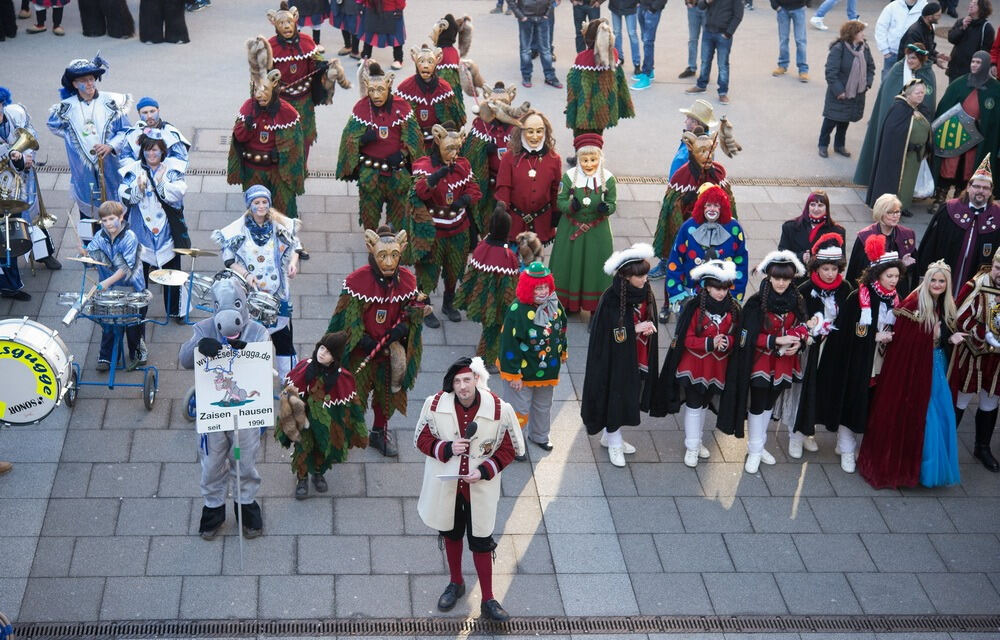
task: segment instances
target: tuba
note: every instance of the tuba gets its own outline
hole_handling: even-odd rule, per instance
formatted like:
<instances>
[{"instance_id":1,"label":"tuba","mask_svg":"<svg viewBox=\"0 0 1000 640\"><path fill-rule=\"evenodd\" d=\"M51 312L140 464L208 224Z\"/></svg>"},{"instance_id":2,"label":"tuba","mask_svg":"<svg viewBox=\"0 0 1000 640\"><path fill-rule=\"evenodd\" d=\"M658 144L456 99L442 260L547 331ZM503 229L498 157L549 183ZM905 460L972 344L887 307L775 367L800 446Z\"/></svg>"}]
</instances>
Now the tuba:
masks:
<instances>
[{"instance_id":1,"label":"tuba","mask_svg":"<svg viewBox=\"0 0 1000 640\"><path fill-rule=\"evenodd\" d=\"M36 139L27 129L18 127L15 131L16 138L13 144L11 144L5 156L0 159L0 172L10 169L10 154L16 151L23 154L27 150L38 150L39 146Z\"/></svg>"}]
</instances>

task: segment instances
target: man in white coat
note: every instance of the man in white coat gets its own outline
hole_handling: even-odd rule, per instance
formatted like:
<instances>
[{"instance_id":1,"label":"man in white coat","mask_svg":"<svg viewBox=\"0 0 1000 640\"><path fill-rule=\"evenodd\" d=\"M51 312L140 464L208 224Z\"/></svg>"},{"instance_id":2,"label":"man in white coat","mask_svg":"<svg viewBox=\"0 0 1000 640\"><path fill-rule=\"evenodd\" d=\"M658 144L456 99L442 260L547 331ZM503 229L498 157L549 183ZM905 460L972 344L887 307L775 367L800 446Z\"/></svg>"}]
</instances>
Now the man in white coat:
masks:
<instances>
[{"instance_id":1,"label":"man in white coat","mask_svg":"<svg viewBox=\"0 0 1000 640\"><path fill-rule=\"evenodd\" d=\"M489 376L481 358L464 357L455 362L445 374L443 390L426 399L415 429L414 445L426 455L424 477L418 504L418 513L425 524L439 531L444 542L451 580L437 603L441 611L451 610L465 591L462 569L463 536L467 537L482 592L481 615L489 620L506 621L510 616L495 598L492 589L492 553L496 546L493 536L498 501L501 493L500 471L512 462L515 455L523 455L525 447L518 420L512 407L490 391L487 385Z\"/></svg>"},{"instance_id":2,"label":"man in white coat","mask_svg":"<svg viewBox=\"0 0 1000 640\"><path fill-rule=\"evenodd\" d=\"M883 80L888 71L898 59L898 52L900 41L906 32L920 17L927 0L893 0L882 9L876 23L874 35L877 47L883 57L884 65L882 75Z\"/></svg>"}]
</instances>

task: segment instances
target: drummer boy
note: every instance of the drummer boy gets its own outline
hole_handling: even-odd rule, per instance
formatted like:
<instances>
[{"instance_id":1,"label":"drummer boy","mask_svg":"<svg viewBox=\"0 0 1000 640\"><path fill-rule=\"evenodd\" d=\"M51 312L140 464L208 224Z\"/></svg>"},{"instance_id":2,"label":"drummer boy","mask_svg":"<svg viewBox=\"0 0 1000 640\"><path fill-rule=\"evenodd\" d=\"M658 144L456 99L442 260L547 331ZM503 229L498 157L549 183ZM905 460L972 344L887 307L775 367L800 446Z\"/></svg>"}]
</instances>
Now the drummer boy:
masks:
<instances>
[{"instance_id":1,"label":"drummer boy","mask_svg":"<svg viewBox=\"0 0 1000 640\"><path fill-rule=\"evenodd\" d=\"M118 201L107 201L100 205L98 212L100 229L87 246L86 253L92 258L110 266L97 266L100 281L97 285L97 297L103 292L115 288L129 291L142 292L146 290L144 275L138 260L139 243L136 234L129 229L125 219L126 208ZM128 370L147 364L148 355L144 339L144 325L138 322L125 327L128 346ZM114 338L113 327L109 324L102 324L102 334L99 358L96 369L101 372L109 370ZM141 316L145 317L146 309L142 307Z\"/></svg>"}]
</instances>

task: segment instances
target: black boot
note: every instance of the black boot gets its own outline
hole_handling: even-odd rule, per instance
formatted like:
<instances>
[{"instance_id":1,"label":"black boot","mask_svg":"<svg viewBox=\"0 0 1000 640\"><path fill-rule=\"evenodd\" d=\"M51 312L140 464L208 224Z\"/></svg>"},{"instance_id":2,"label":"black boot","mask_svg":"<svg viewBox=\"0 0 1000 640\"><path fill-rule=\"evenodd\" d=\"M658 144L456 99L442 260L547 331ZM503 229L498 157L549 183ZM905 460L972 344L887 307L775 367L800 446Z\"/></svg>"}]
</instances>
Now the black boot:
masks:
<instances>
[{"instance_id":1,"label":"black boot","mask_svg":"<svg viewBox=\"0 0 1000 640\"><path fill-rule=\"evenodd\" d=\"M998 412L998 408L991 411L977 410L975 417L976 432L975 436L974 457L978 459L983 465L988 470L995 473L1000 472L1000 464L993 455L990 448L990 443L994 430Z\"/></svg>"},{"instance_id":2,"label":"black boot","mask_svg":"<svg viewBox=\"0 0 1000 640\"><path fill-rule=\"evenodd\" d=\"M445 316L452 322L460 322L462 319L461 313L452 306L455 295L454 291L450 292L446 291L443 298L442 311Z\"/></svg>"},{"instance_id":3,"label":"black boot","mask_svg":"<svg viewBox=\"0 0 1000 640\"><path fill-rule=\"evenodd\" d=\"M369 445L380 452L384 457L394 457L398 456L398 450L393 440L390 432L384 427L382 428L373 428L369 436Z\"/></svg>"},{"instance_id":4,"label":"black boot","mask_svg":"<svg viewBox=\"0 0 1000 640\"><path fill-rule=\"evenodd\" d=\"M955 411L956 425L956 429L960 425L964 415L965 409L960 409L956 407L954 410Z\"/></svg>"},{"instance_id":5,"label":"black boot","mask_svg":"<svg viewBox=\"0 0 1000 640\"><path fill-rule=\"evenodd\" d=\"M253 539L262 535L263 521L260 506L255 500L254 503L243 505L242 508L244 518L243 527L243 534L246 539ZM236 514L238 524L240 509L238 504L234 502L234 511Z\"/></svg>"},{"instance_id":6,"label":"black boot","mask_svg":"<svg viewBox=\"0 0 1000 640\"><path fill-rule=\"evenodd\" d=\"M441 324L439 320L432 310L429 314L425 316L423 321L425 326L434 329L440 328ZM433 307L430 308L433 309Z\"/></svg>"},{"instance_id":7,"label":"black boot","mask_svg":"<svg viewBox=\"0 0 1000 640\"><path fill-rule=\"evenodd\" d=\"M225 521L225 508L223 504L222 506L212 508L203 506L199 529L199 533L204 540L211 540L215 538L219 530Z\"/></svg>"},{"instance_id":8,"label":"black boot","mask_svg":"<svg viewBox=\"0 0 1000 640\"><path fill-rule=\"evenodd\" d=\"M671 311L669 303L662 306L658 315L658 319L660 324L668 324L670 320L671 315Z\"/></svg>"},{"instance_id":9,"label":"black boot","mask_svg":"<svg viewBox=\"0 0 1000 640\"><path fill-rule=\"evenodd\" d=\"M295 499L300 500L307 498L308 494L308 478L305 477L301 478L297 478L294 494Z\"/></svg>"},{"instance_id":10,"label":"black boot","mask_svg":"<svg viewBox=\"0 0 1000 640\"><path fill-rule=\"evenodd\" d=\"M328 490L328 484L325 478L322 474L317 473L312 475L313 484L317 492L322 493L326 493Z\"/></svg>"}]
</instances>

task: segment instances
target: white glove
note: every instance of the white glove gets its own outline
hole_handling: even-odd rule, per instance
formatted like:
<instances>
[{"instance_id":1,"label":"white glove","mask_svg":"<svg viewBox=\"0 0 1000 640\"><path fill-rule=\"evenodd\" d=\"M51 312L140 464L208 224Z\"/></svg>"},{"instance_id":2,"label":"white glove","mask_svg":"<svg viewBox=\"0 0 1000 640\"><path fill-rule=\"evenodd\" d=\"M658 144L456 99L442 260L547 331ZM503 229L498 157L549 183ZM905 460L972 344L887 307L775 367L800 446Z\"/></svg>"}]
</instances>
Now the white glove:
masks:
<instances>
[{"instance_id":1,"label":"white glove","mask_svg":"<svg viewBox=\"0 0 1000 640\"><path fill-rule=\"evenodd\" d=\"M995 335L991 332L987 331L985 335L985 339L988 344L996 349L1000 349L1000 342Z\"/></svg>"}]
</instances>

